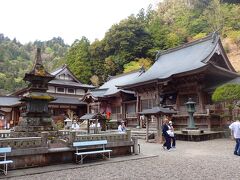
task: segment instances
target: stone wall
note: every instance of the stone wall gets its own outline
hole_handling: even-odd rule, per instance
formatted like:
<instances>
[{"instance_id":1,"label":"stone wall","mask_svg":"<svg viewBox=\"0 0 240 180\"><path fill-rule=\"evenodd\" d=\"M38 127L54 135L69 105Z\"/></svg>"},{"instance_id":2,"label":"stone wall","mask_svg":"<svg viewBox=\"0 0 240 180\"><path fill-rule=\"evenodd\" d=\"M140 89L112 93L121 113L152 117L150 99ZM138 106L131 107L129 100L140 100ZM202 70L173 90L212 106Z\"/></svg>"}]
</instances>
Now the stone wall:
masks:
<instances>
[{"instance_id":1,"label":"stone wall","mask_svg":"<svg viewBox=\"0 0 240 180\"><path fill-rule=\"evenodd\" d=\"M128 130L124 133L119 133L115 131L106 132L98 134L79 134L75 131L63 131L60 133L58 133L59 137L53 137L59 140L62 136L66 138L65 146L53 148L50 144L51 140L51 135L47 132L42 132L40 137L32 137L10 138L0 138L0 147L11 147L13 151L7 155L8 159L13 161L9 168L10 169L15 169L33 167L49 165L53 164L68 163L75 162L75 156L74 154L76 149L72 146L73 142L84 141L107 140L108 142L106 148L113 150L110 156L128 155L132 153L132 148L134 143L131 139L131 132L132 131ZM89 156L86 160L95 158L101 156L97 155L92 155L94 156ZM83 150L91 149L93 147L88 147ZM98 148L97 146L93 148Z\"/></svg>"}]
</instances>

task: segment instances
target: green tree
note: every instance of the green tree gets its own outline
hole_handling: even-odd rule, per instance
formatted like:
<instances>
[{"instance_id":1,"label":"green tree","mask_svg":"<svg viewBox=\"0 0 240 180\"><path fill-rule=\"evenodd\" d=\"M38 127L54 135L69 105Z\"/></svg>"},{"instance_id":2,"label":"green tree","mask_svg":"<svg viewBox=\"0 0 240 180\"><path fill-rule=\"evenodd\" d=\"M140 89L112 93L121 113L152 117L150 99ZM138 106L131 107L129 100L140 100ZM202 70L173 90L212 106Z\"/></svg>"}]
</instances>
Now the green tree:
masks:
<instances>
[{"instance_id":1,"label":"green tree","mask_svg":"<svg viewBox=\"0 0 240 180\"><path fill-rule=\"evenodd\" d=\"M240 97L240 85L238 84L225 84L217 88L216 89L213 94L212 96L212 100L215 102L223 102L227 103L227 108L228 106L229 114L232 121L232 111L235 106L236 106L238 101L239 101Z\"/></svg>"},{"instance_id":2,"label":"green tree","mask_svg":"<svg viewBox=\"0 0 240 180\"><path fill-rule=\"evenodd\" d=\"M90 59L90 55L89 50L90 44L89 40L85 37L82 37L81 40L76 40L71 47L67 55L67 63L69 67L74 73L79 80L83 83L88 83L90 82L90 78L92 75L91 68L92 70Z\"/></svg>"},{"instance_id":3,"label":"green tree","mask_svg":"<svg viewBox=\"0 0 240 180\"><path fill-rule=\"evenodd\" d=\"M144 67L146 69L150 68L150 67L152 63L152 61L150 59L146 58L147 59L143 58L139 58L141 59L137 59L134 61L132 61L124 65L124 73L130 72L136 70L141 69L139 68Z\"/></svg>"},{"instance_id":4,"label":"green tree","mask_svg":"<svg viewBox=\"0 0 240 180\"><path fill-rule=\"evenodd\" d=\"M105 58L107 57L105 52L104 47L105 46L103 41L95 40L90 46L89 50L90 52L91 61L92 69L92 73L94 76L95 74L94 79L96 79L95 75L96 76L98 77L98 83L96 84L100 84L104 81L104 77L108 75L105 74L104 68Z\"/></svg>"},{"instance_id":5,"label":"green tree","mask_svg":"<svg viewBox=\"0 0 240 180\"><path fill-rule=\"evenodd\" d=\"M132 15L126 19L123 20L118 24L113 25L106 34L104 39L103 40L105 44L105 48L104 49L106 52L107 56L114 56L113 60L114 60L117 67L117 71L121 73L123 70L124 63L125 64L137 58L144 58L148 57L148 53L149 49L151 49L153 45L151 37L149 33L145 30L144 23L142 23L142 19L140 17L139 19Z\"/></svg>"}]
</instances>

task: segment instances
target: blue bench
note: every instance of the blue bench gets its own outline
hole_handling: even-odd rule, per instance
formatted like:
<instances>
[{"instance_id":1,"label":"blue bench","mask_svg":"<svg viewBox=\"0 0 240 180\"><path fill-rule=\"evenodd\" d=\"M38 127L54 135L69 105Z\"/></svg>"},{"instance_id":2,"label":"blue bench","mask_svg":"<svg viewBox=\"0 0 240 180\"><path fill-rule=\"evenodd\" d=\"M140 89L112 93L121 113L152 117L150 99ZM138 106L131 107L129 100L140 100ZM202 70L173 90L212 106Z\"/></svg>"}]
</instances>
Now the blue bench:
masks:
<instances>
[{"instance_id":1,"label":"blue bench","mask_svg":"<svg viewBox=\"0 0 240 180\"><path fill-rule=\"evenodd\" d=\"M100 140L98 141L89 141L79 142L75 142L73 143L73 147L76 147L76 154L75 152L76 158L76 163L77 163L81 162L79 163L83 164L83 160L87 155L96 154L101 154L104 158L105 156L106 158L105 153L108 153L108 158L110 158L110 154L112 151L113 150L105 149L106 143L107 145L107 140ZM83 151L81 150L86 150L87 147L91 147L92 146L96 146L98 147L96 148L101 150L92 150L90 152L88 148L88 151ZM78 161L78 156L80 156L81 157L80 161ZM99 147L100 145L100 148Z\"/></svg>"},{"instance_id":2,"label":"blue bench","mask_svg":"<svg viewBox=\"0 0 240 180\"><path fill-rule=\"evenodd\" d=\"M4 174L7 175L8 164L13 163L13 161L11 160L7 160L7 158L6 154L10 152L11 152L11 147L3 147L1 148L0 149L0 163L1 167L3 164L3 168L0 168L1 172L2 170Z\"/></svg>"}]
</instances>

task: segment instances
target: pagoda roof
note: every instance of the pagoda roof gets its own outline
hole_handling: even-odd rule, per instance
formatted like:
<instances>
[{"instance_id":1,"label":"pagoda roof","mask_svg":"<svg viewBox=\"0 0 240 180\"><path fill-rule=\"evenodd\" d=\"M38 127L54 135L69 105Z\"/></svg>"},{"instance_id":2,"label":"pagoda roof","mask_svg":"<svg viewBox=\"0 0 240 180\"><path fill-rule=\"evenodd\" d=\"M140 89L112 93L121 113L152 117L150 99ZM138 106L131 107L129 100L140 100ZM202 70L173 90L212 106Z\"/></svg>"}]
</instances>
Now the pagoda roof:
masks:
<instances>
[{"instance_id":1,"label":"pagoda roof","mask_svg":"<svg viewBox=\"0 0 240 180\"><path fill-rule=\"evenodd\" d=\"M236 72L229 61L225 53L221 43L219 35L216 32L206 37L183 45L175 48L170 49L166 51L162 52L156 61L146 72L141 74L141 76L135 78L129 79L125 82L118 82L117 85L120 88L126 89L149 83L168 80L170 78L177 75L182 75L185 73L192 73L206 70L206 68L210 66L219 70L228 72L233 76L237 76ZM224 68L218 66L211 62L211 57L216 53L223 57Z\"/></svg>"}]
</instances>

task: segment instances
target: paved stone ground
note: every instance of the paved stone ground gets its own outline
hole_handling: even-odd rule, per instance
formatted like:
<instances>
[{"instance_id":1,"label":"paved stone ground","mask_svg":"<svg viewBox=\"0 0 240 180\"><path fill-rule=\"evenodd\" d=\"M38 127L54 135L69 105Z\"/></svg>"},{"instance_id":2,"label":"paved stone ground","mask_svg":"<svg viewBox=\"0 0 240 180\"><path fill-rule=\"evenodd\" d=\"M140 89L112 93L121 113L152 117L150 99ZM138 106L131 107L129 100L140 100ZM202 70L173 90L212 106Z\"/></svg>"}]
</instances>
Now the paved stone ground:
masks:
<instances>
[{"instance_id":1,"label":"paved stone ground","mask_svg":"<svg viewBox=\"0 0 240 180\"><path fill-rule=\"evenodd\" d=\"M28 180L32 180L36 179L43 180L56 179L60 180L71 179L79 179L83 180L87 179L102 180L110 180L114 179L127 180L157 179L176 180L194 180L198 179L207 180L240 180L240 157L233 155L233 149L235 142L229 139L220 139L216 140L212 140L203 142L191 142L177 141L177 150L169 152L163 150L160 144L150 143L145 143L144 141L140 141L141 147L141 153L147 155L159 155L152 157L126 161L110 162L102 164L86 166L77 168L50 172L24 176L15 177L9 179Z\"/></svg>"}]
</instances>

